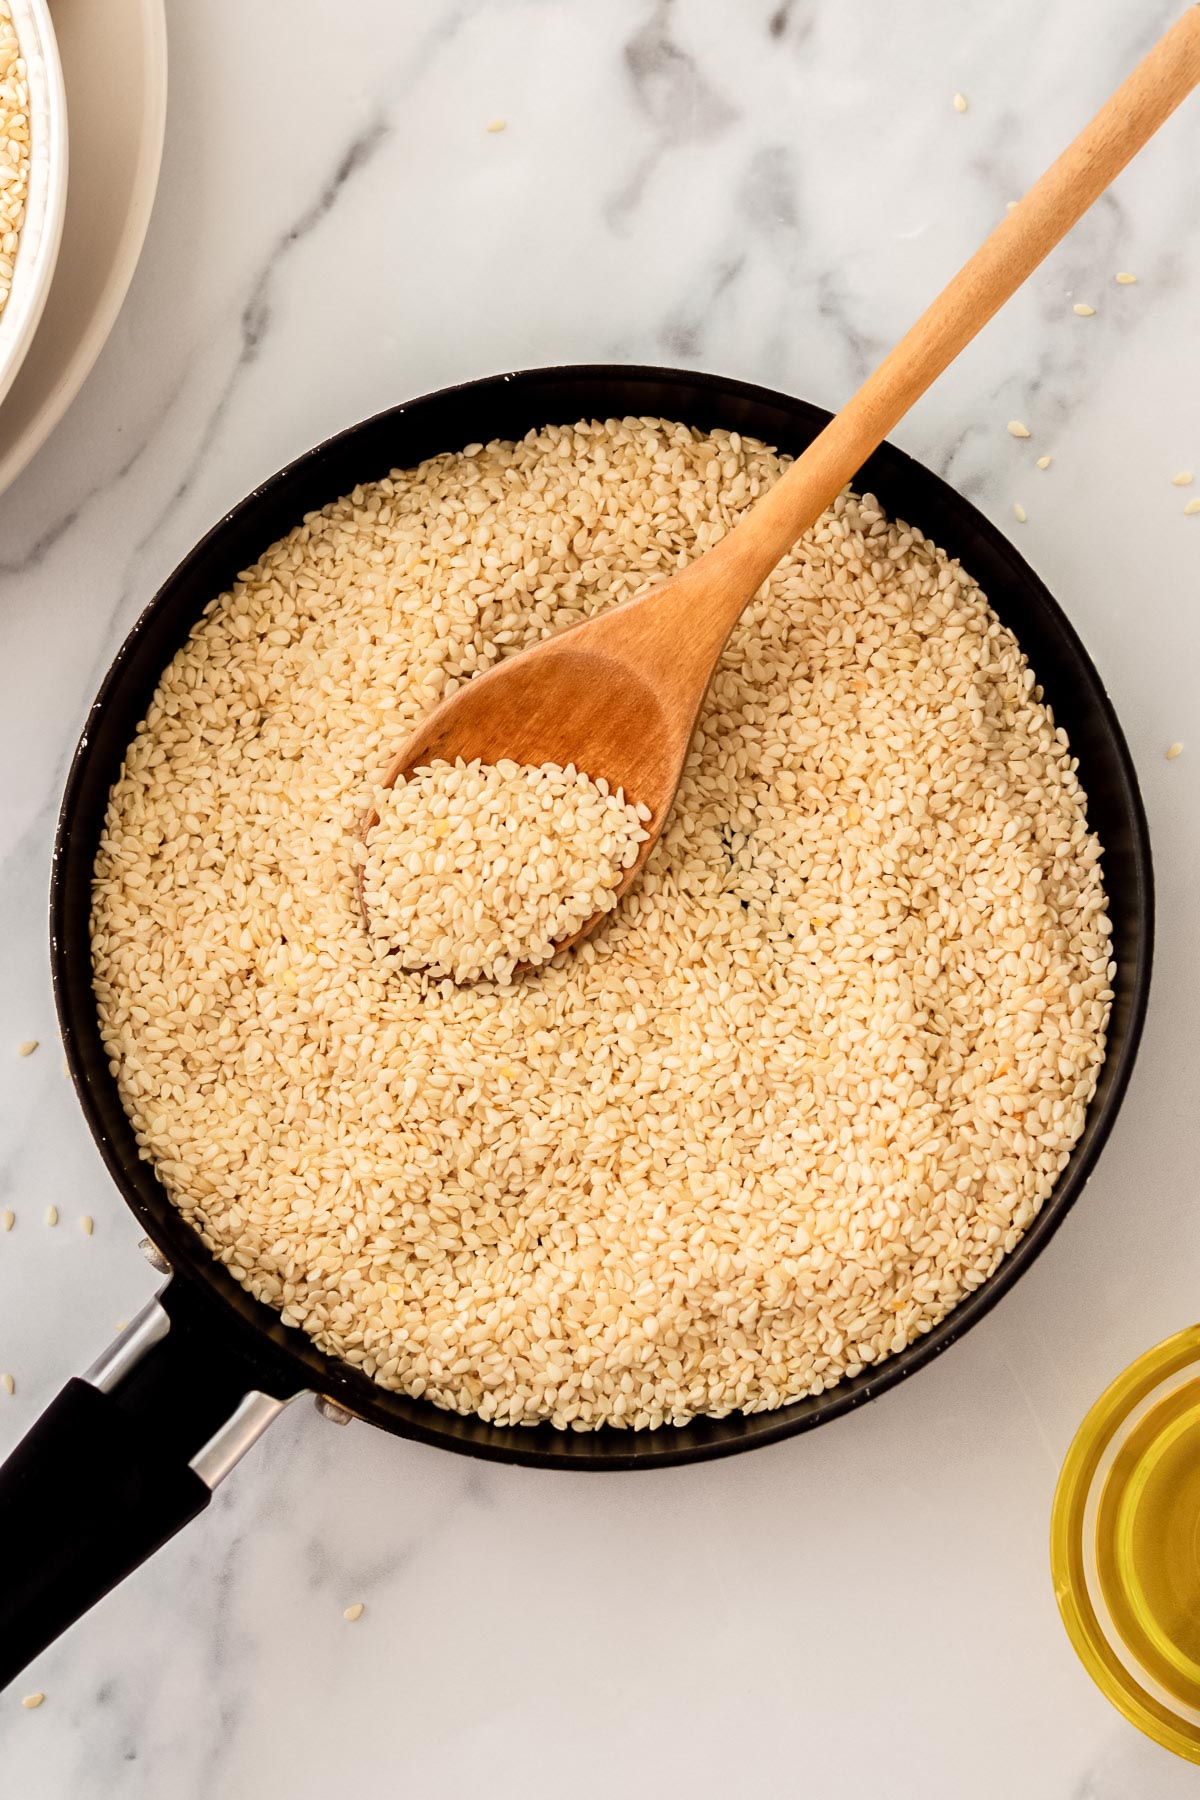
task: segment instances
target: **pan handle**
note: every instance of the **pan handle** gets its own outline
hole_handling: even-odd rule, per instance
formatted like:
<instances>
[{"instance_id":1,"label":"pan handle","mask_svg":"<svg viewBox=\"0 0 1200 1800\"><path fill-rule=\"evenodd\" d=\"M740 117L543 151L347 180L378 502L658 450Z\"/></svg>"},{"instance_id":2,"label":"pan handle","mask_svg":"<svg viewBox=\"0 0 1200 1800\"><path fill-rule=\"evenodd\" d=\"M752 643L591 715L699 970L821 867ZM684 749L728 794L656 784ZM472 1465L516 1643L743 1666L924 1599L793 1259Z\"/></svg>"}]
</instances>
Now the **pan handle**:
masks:
<instances>
[{"instance_id":1,"label":"pan handle","mask_svg":"<svg viewBox=\"0 0 1200 1800\"><path fill-rule=\"evenodd\" d=\"M39 1652L208 1505L214 1488L294 1395L280 1397L261 1391L262 1370L200 1329L173 1280L129 1325L84 1377L71 1379L0 1468L0 1539L13 1549L0 1583L0 1688L13 1679Z\"/></svg>"}]
</instances>

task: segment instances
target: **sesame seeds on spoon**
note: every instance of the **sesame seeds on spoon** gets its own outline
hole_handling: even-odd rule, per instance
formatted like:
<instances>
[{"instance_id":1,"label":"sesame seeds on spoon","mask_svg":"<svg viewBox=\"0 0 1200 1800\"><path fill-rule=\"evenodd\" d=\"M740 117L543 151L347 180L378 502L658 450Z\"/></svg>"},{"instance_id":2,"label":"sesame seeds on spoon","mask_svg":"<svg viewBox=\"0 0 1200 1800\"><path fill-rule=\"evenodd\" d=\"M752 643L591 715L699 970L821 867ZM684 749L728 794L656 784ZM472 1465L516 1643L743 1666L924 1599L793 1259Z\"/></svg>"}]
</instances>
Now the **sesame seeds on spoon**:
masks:
<instances>
[{"instance_id":1,"label":"sesame seeds on spoon","mask_svg":"<svg viewBox=\"0 0 1200 1800\"><path fill-rule=\"evenodd\" d=\"M517 971L546 962L593 917L612 910L625 872L646 839L646 811L571 766L463 763L435 762L379 792L362 843L360 894L370 939L377 956L395 960L395 967L461 982L486 977L508 986Z\"/></svg>"}]
</instances>

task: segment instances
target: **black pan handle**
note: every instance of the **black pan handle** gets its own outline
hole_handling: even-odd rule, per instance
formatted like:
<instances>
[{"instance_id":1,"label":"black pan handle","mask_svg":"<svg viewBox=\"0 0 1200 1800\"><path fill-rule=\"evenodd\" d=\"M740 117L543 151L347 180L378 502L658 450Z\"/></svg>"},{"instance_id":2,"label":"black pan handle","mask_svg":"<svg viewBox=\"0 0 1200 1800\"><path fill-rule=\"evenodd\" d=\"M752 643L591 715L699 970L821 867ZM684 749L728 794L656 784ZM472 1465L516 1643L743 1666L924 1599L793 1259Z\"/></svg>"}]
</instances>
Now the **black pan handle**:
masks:
<instances>
[{"instance_id":1,"label":"black pan handle","mask_svg":"<svg viewBox=\"0 0 1200 1800\"><path fill-rule=\"evenodd\" d=\"M0 1579L0 1688L13 1679L40 1651L209 1504L214 1488L290 1399L262 1392L263 1371L200 1328L172 1281L132 1322L83 1378L71 1379L0 1468L0 1540L10 1547Z\"/></svg>"}]
</instances>

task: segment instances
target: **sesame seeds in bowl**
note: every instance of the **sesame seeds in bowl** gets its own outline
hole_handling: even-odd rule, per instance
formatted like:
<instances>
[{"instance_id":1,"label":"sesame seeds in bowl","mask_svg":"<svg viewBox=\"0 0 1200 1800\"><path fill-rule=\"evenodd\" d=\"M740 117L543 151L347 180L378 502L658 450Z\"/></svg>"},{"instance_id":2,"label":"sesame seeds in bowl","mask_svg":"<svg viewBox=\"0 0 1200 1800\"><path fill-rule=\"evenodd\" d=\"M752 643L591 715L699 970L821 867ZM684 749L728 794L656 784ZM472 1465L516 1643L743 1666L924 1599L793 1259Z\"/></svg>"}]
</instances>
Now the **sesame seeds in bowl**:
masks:
<instances>
[{"instance_id":1,"label":"sesame seeds in bowl","mask_svg":"<svg viewBox=\"0 0 1200 1800\"><path fill-rule=\"evenodd\" d=\"M0 403L12 382L37 328L52 279L60 241L66 201L67 151L66 97L47 0L0 0Z\"/></svg>"},{"instance_id":2,"label":"sesame seeds in bowl","mask_svg":"<svg viewBox=\"0 0 1200 1800\"><path fill-rule=\"evenodd\" d=\"M0 0L0 315L7 303L11 289L17 247L24 220L29 177L29 96L25 65L7 1Z\"/></svg>"},{"instance_id":3,"label":"sesame seeds in bowl","mask_svg":"<svg viewBox=\"0 0 1200 1800\"><path fill-rule=\"evenodd\" d=\"M510 987L440 985L381 966L361 923L355 854L362 805L397 742L448 689L502 654L631 595L696 553L779 471L780 458L752 440L642 417L543 430L391 475L311 514L210 607L166 672L113 790L93 888L94 989L109 1062L144 1155L210 1250L284 1321L388 1388L499 1424L643 1427L773 1408L832 1387L914 1343L987 1278L1036 1217L1079 1135L1104 1052L1111 978L1106 895L1072 756L1015 641L964 569L865 495L844 494L774 575L717 672L673 816L637 887L595 939Z\"/></svg>"}]
</instances>

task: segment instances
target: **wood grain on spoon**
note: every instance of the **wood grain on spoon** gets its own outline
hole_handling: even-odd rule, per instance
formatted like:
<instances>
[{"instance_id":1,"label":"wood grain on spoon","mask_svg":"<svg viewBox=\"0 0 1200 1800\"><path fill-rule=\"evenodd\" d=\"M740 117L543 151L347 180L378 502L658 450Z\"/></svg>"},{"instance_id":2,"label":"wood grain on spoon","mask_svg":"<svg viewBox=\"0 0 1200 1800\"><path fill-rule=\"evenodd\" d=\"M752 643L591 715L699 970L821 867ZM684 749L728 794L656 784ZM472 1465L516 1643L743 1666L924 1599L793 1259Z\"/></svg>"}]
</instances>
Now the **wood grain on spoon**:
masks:
<instances>
[{"instance_id":1,"label":"wood grain on spoon","mask_svg":"<svg viewBox=\"0 0 1200 1800\"><path fill-rule=\"evenodd\" d=\"M915 402L1021 284L1200 80L1200 5L1193 5L976 252L873 374L774 486L721 541L682 571L645 594L541 641L465 684L430 714L397 753L385 776L385 787L434 760L569 764L650 807L649 836L616 892L623 896L640 874L668 816L706 690L729 633L764 580ZM560 947L576 944L606 914L595 917Z\"/></svg>"}]
</instances>

